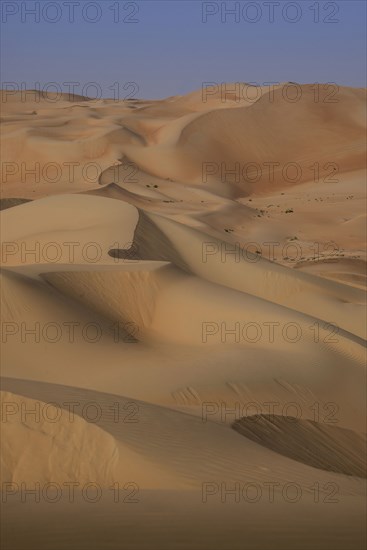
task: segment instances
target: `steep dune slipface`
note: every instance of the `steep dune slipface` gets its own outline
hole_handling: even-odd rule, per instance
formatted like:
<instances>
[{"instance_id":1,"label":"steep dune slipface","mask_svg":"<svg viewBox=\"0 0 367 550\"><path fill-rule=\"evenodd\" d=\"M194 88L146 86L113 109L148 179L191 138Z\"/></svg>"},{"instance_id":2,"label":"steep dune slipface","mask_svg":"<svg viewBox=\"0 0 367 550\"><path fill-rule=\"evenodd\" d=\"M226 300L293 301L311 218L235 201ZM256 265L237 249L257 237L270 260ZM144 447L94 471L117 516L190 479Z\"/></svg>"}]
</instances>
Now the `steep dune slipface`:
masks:
<instances>
[{"instance_id":1,"label":"steep dune slipface","mask_svg":"<svg viewBox=\"0 0 367 550\"><path fill-rule=\"evenodd\" d=\"M107 271L93 272L89 271L79 272L46 273L42 277L60 291L69 297L96 311L107 319L120 322L127 327L131 327L132 334L141 338L147 328L151 324L157 296L162 283L154 270L146 272L143 267L139 271L111 272Z\"/></svg>"},{"instance_id":2,"label":"steep dune slipface","mask_svg":"<svg viewBox=\"0 0 367 550\"><path fill-rule=\"evenodd\" d=\"M366 446L366 435L330 425L326 426L309 420L300 420L290 417L271 415L264 415L255 417L249 417L236 421L232 428L249 439L274 451L300 462L321 469L335 472L352 476L367 477L366 464L364 458Z\"/></svg>"}]
</instances>

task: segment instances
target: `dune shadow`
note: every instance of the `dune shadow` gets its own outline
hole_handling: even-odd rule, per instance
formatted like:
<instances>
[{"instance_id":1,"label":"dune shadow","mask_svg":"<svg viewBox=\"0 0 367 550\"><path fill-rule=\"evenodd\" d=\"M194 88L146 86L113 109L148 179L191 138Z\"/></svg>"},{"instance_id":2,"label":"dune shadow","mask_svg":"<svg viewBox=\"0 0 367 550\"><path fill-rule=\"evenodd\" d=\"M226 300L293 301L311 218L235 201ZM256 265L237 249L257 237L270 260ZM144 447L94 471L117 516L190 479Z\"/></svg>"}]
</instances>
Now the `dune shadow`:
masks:
<instances>
[{"instance_id":1,"label":"dune shadow","mask_svg":"<svg viewBox=\"0 0 367 550\"><path fill-rule=\"evenodd\" d=\"M277 453L312 467L332 472L365 478L367 477L366 466L366 435L326 423L318 423L311 420L305 420L287 416L261 414L242 418L231 424L234 430L251 440Z\"/></svg>"}]
</instances>

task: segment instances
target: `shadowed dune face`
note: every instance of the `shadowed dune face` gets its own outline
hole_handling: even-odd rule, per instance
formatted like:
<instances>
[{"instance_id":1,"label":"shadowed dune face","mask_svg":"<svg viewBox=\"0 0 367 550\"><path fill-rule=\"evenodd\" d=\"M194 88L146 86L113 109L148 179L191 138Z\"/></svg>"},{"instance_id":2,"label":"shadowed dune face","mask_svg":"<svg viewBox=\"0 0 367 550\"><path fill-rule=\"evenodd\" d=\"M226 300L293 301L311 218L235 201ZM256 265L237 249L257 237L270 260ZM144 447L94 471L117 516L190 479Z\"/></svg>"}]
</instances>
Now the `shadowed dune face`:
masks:
<instances>
[{"instance_id":1,"label":"shadowed dune face","mask_svg":"<svg viewBox=\"0 0 367 550\"><path fill-rule=\"evenodd\" d=\"M232 424L233 429L247 438L277 453L316 468L351 476L367 478L366 460L365 456L366 450L366 435L335 426L315 422L311 420L301 420L290 416L270 415L264 415L246 416Z\"/></svg>"},{"instance_id":2,"label":"shadowed dune face","mask_svg":"<svg viewBox=\"0 0 367 550\"><path fill-rule=\"evenodd\" d=\"M29 199L17 198L10 198L6 199L0 199L0 211L3 210L14 207L19 205L24 204L31 201Z\"/></svg>"},{"instance_id":3,"label":"shadowed dune face","mask_svg":"<svg viewBox=\"0 0 367 550\"><path fill-rule=\"evenodd\" d=\"M166 234L158 228L156 224L142 211L139 214L139 220L134 232L134 239L130 248L125 250L123 249L112 249L107 253L113 258L119 259L140 260L148 260L169 261L184 271L190 272L190 268L184 260Z\"/></svg>"}]
</instances>

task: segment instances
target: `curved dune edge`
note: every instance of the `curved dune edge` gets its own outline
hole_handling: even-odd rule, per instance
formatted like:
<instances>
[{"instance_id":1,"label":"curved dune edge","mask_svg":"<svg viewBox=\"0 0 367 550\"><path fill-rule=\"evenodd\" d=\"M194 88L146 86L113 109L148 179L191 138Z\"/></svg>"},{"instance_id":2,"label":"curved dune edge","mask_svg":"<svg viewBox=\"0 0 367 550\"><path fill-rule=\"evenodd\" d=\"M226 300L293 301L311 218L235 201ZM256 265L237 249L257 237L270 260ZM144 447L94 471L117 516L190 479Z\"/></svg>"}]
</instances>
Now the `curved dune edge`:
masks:
<instances>
[{"instance_id":1,"label":"curved dune edge","mask_svg":"<svg viewBox=\"0 0 367 550\"><path fill-rule=\"evenodd\" d=\"M1 214L3 248L2 263L4 268L15 266L38 265L45 263L51 266L61 263L83 263L91 267L111 258L107 251L118 243L120 248L129 248L138 222L138 210L128 203L100 197L74 194L63 194L28 202L18 209L10 208Z\"/></svg>"},{"instance_id":2,"label":"curved dune edge","mask_svg":"<svg viewBox=\"0 0 367 550\"><path fill-rule=\"evenodd\" d=\"M312 467L332 472L366 478L367 474L365 461L366 435L347 429L328 424L322 424L309 420L300 420L294 417L266 414L244 417L233 423L232 428L245 437L277 453Z\"/></svg>"},{"instance_id":3,"label":"curved dune edge","mask_svg":"<svg viewBox=\"0 0 367 550\"><path fill-rule=\"evenodd\" d=\"M2 429L3 443L1 447L1 482L26 483L36 480L40 483L73 481L85 483L92 479L102 484L112 483L116 477L115 469L119 459L119 450L113 437L105 431L81 418L55 406L51 403L46 403L5 391L0 391L2 415Z\"/></svg>"}]
</instances>

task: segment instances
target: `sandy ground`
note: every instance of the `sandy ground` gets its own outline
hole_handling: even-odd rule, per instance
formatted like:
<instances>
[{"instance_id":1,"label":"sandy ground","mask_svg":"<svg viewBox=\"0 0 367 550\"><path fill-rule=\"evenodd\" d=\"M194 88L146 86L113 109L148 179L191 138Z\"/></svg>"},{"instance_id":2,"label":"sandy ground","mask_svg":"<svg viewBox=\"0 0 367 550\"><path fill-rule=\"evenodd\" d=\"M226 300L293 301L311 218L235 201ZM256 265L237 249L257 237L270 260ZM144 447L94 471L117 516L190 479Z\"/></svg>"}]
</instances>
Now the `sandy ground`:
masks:
<instances>
[{"instance_id":1,"label":"sandy ground","mask_svg":"<svg viewBox=\"0 0 367 550\"><path fill-rule=\"evenodd\" d=\"M7 549L256 550L362 549L365 544L366 445L365 300L366 275L365 144L365 89L340 88L336 101L316 100L311 86L303 85L300 101L288 101L284 84L271 93L262 88L256 101L215 93L204 99L200 91L159 101L90 101L84 97L2 96L2 156L1 211L2 430L1 477L3 500L3 547Z\"/></svg>"}]
</instances>

